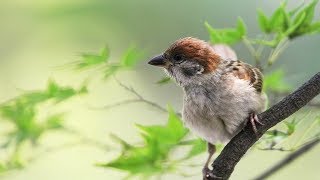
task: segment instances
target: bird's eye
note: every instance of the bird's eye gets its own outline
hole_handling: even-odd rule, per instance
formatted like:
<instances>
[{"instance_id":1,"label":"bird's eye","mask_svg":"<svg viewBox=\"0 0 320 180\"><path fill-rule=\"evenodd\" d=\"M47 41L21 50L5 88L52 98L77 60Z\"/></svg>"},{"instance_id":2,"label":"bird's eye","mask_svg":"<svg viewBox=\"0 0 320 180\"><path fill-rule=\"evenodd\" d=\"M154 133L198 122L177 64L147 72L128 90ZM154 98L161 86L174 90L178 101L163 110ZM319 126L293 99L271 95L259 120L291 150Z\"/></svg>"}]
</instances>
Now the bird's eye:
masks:
<instances>
[{"instance_id":1,"label":"bird's eye","mask_svg":"<svg viewBox=\"0 0 320 180\"><path fill-rule=\"evenodd\" d=\"M182 55L178 54L174 55L173 59L177 62L182 62L183 58Z\"/></svg>"}]
</instances>

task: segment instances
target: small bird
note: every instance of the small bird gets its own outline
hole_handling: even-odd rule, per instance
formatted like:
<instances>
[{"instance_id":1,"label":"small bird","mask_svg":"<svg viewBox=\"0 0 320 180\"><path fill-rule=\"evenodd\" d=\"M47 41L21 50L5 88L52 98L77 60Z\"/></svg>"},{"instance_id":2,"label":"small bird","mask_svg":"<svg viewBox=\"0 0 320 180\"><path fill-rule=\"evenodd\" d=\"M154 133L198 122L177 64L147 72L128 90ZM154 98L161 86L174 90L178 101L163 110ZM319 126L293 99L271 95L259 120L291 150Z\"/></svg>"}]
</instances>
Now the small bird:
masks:
<instances>
[{"instance_id":1,"label":"small bird","mask_svg":"<svg viewBox=\"0 0 320 180\"><path fill-rule=\"evenodd\" d=\"M256 115L264 110L266 97L262 92L263 77L261 72L257 69L246 63L220 56L210 44L204 41L191 37L187 37L176 41L163 53L151 59L148 63L155 66L163 67L166 73L183 89L184 97L182 115L182 119L186 127L199 136L208 142L208 150L209 156L203 169L203 173L204 179L210 175L208 165L215 151L215 143L226 143L241 130L248 121L252 124L254 132L257 133L256 123L263 125L259 120Z\"/></svg>"}]
</instances>

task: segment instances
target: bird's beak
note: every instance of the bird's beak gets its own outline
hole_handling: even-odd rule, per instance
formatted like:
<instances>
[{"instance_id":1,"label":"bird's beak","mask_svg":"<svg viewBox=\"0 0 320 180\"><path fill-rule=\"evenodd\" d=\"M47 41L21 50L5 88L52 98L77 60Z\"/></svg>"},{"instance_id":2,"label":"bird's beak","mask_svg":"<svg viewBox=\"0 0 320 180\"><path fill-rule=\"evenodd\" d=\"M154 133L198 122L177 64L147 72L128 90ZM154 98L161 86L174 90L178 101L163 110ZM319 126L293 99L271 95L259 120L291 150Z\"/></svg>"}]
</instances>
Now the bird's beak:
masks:
<instances>
[{"instance_id":1,"label":"bird's beak","mask_svg":"<svg viewBox=\"0 0 320 180\"><path fill-rule=\"evenodd\" d=\"M163 55L163 54L156 56L151 59L148 63L148 64L161 67L168 67L169 65L169 61L166 59L165 58Z\"/></svg>"}]
</instances>

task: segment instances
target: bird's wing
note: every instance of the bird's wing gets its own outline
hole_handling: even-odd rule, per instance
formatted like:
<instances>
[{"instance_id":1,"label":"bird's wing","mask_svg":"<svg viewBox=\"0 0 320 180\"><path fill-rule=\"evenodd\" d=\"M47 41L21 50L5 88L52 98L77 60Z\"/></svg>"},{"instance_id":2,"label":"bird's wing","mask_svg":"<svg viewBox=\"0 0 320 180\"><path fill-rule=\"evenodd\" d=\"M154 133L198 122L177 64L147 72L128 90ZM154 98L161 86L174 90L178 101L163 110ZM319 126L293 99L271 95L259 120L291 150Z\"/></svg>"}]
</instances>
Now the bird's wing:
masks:
<instances>
[{"instance_id":1,"label":"bird's wing","mask_svg":"<svg viewBox=\"0 0 320 180\"><path fill-rule=\"evenodd\" d=\"M255 68L248 64L238 60L236 61L229 61L226 66L227 68L227 72L232 74L240 79L247 80L248 80L253 87L257 90L257 92L261 93L262 89L263 81L263 76L259 69L257 68Z\"/></svg>"}]
</instances>

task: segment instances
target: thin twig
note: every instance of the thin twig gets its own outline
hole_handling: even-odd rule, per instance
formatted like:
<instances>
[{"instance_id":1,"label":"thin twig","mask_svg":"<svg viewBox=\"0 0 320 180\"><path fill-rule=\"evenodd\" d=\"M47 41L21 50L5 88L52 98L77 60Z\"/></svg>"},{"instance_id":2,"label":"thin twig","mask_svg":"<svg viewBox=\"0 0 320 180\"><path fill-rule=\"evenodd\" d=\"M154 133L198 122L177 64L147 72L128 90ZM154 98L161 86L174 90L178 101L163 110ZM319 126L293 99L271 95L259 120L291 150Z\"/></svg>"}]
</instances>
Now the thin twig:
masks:
<instances>
[{"instance_id":1,"label":"thin twig","mask_svg":"<svg viewBox=\"0 0 320 180\"><path fill-rule=\"evenodd\" d=\"M255 61L255 67L257 67L262 73L263 69L261 63L261 55L263 51L264 47L261 43L256 50L256 48L255 48L247 37L243 37L243 42L244 44L247 48L254 59Z\"/></svg>"},{"instance_id":2,"label":"thin twig","mask_svg":"<svg viewBox=\"0 0 320 180\"><path fill-rule=\"evenodd\" d=\"M139 102L144 102L156 108L157 108L163 112L167 112L167 109L163 107L156 103L146 99L135 90L134 88L130 87L127 86L122 83L117 79L115 77L115 79L119 85L125 89L126 90L132 93L137 96L137 98L141 101Z\"/></svg>"},{"instance_id":3,"label":"thin twig","mask_svg":"<svg viewBox=\"0 0 320 180\"><path fill-rule=\"evenodd\" d=\"M121 82L116 78L114 76L114 78L118 84L126 90L132 93L138 97L139 99L143 99L143 97L136 91L131 87L127 86Z\"/></svg>"},{"instance_id":4,"label":"thin twig","mask_svg":"<svg viewBox=\"0 0 320 180\"><path fill-rule=\"evenodd\" d=\"M141 95L133 88L126 85L121 82L116 78L114 76L114 78L119 85L126 90L131 93L135 95L136 97L136 99L129 99L125 100L112 104L101 107L94 107L91 109L108 109L123 105L127 105L128 104L142 102L147 104L158 109L159 110L166 113L167 111L167 109L156 103L152 101L146 99Z\"/></svg>"},{"instance_id":5,"label":"thin twig","mask_svg":"<svg viewBox=\"0 0 320 180\"><path fill-rule=\"evenodd\" d=\"M265 179L278 171L284 167L288 165L295 160L300 157L304 154L309 151L317 145L320 141L320 139L318 138L307 144L302 147L296 151L287 156L287 157L269 169L257 177L253 179L256 180L261 180Z\"/></svg>"},{"instance_id":6,"label":"thin twig","mask_svg":"<svg viewBox=\"0 0 320 180\"><path fill-rule=\"evenodd\" d=\"M247 38L248 37L243 37L242 39L244 44L247 48L252 56L255 58L256 58L256 50L255 49Z\"/></svg>"},{"instance_id":7,"label":"thin twig","mask_svg":"<svg viewBox=\"0 0 320 180\"><path fill-rule=\"evenodd\" d=\"M111 147L100 142L94 139L87 137L86 137L81 133L78 131L74 129L69 128L65 128L66 132L67 132L71 133L80 137L80 140L79 140L75 142L68 142L55 146L45 148L40 152L28 159L28 162L36 161L36 160L41 158L41 157L50 153L55 152L66 149L67 148L73 148L73 147L87 144L89 145L93 145L93 147L96 147L102 150L103 151L107 151L111 150Z\"/></svg>"},{"instance_id":8,"label":"thin twig","mask_svg":"<svg viewBox=\"0 0 320 180\"><path fill-rule=\"evenodd\" d=\"M272 65L282 52L288 47L289 41L286 37L285 39L281 40L276 47L277 48L274 48L271 52L267 61L267 62L269 66Z\"/></svg>"},{"instance_id":9,"label":"thin twig","mask_svg":"<svg viewBox=\"0 0 320 180\"><path fill-rule=\"evenodd\" d=\"M142 101L152 106L157 108L163 112L167 112L167 109L166 109L154 102L147 100L143 98ZM178 113L177 113L178 115L180 114Z\"/></svg>"},{"instance_id":10,"label":"thin twig","mask_svg":"<svg viewBox=\"0 0 320 180\"><path fill-rule=\"evenodd\" d=\"M105 144L100 142L95 139L88 137L84 135L79 131L75 129L69 128L64 128L65 131L75 135L79 137L80 139L79 143L82 144L88 144L93 145L98 148L104 151L107 151L111 149L111 147Z\"/></svg>"},{"instance_id":11,"label":"thin twig","mask_svg":"<svg viewBox=\"0 0 320 180\"><path fill-rule=\"evenodd\" d=\"M66 143L59 145L51 147L44 148L44 150L40 152L28 159L28 162L32 162L37 160L41 158L41 157L46 155L50 153L57 152L61 150L63 150L67 148L72 148L74 147L83 144L80 142L68 142L70 143Z\"/></svg>"},{"instance_id":12,"label":"thin twig","mask_svg":"<svg viewBox=\"0 0 320 180\"><path fill-rule=\"evenodd\" d=\"M125 100L112 104L106 105L102 107L89 107L92 109L103 109L105 110L113 108L124 105L126 105L134 103L142 102L144 102L139 99L127 99L129 100Z\"/></svg>"},{"instance_id":13,"label":"thin twig","mask_svg":"<svg viewBox=\"0 0 320 180\"><path fill-rule=\"evenodd\" d=\"M294 150L292 149L285 149L281 147L282 148L269 147L271 148L256 148L263 151L278 151L285 152L289 151L290 152Z\"/></svg>"}]
</instances>

